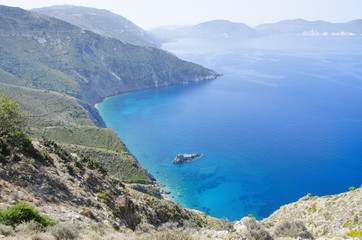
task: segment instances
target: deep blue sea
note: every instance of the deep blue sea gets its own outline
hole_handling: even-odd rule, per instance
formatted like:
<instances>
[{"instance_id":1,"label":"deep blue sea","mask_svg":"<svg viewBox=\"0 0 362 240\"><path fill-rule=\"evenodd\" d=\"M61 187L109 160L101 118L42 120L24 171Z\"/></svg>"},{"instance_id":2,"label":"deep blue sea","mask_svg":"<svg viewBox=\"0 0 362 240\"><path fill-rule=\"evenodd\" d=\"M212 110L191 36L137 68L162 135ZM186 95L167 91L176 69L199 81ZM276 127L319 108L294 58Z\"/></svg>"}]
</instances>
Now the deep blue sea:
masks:
<instances>
[{"instance_id":1,"label":"deep blue sea","mask_svg":"<svg viewBox=\"0 0 362 240\"><path fill-rule=\"evenodd\" d=\"M148 169L175 196L174 200L186 207L204 211L212 216L238 220L251 213L258 219L266 217L283 205L297 200L308 193L319 196L344 192L351 186L360 187L362 182L362 36L340 37L274 37L238 42L198 42L187 40L166 44L162 47L186 60L193 61L225 75L215 80L182 86L175 86L123 94L109 98L99 105L99 110L108 127L113 128L137 158L142 166ZM203 157L195 161L175 166L171 162L178 153L203 153Z\"/></svg>"}]
</instances>

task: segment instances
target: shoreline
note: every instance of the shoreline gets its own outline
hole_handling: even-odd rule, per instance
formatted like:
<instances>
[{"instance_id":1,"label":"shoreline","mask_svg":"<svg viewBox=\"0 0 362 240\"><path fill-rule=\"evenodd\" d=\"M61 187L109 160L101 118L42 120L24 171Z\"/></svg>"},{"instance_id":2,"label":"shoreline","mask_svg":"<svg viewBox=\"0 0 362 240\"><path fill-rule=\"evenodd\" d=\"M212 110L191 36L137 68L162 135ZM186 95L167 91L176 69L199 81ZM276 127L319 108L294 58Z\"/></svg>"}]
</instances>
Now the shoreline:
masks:
<instances>
[{"instance_id":1,"label":"shoreline","mask_svg":"<svg viewBox=\"0 0 362 240\"><path fill-rule=\"evenodd\" d=\"M171 194L171 190L170 189L166 189L166 185L159 182L149 171L149 170L140 165L144 170L146 174L153 182L152 186L153 186L158 189L159 193L160 191L161 199L162 199L171 201L176 203L176 202L172 200L176 197L175 196ZM94 104L94 108L97 110L99 115L104 122L103 118L99 112L99 104L100 104L107 98L104 98L101 102ZM126 147L129 153L132 154L138 163L139 163L138 159L136 158L128 148L126 144L121 140L120 136L116 133L119 139ZM111 129L113 128L105 127Z\"/></svg>"},{"instance_id":2,"label":"shoreline","mask_svg":"<svg viewBox=\"0 0 362 240\"><path fill-rule=\"evenodd\" d=\"M166 187L167 186L161 183L156 180L153 185L155 187L159 190L160 193L162 198L160 199L168 200L174 202L173 199L174 199L174 195L172 195L170 190L165 189Z\"/></svg>"}]
</instances>

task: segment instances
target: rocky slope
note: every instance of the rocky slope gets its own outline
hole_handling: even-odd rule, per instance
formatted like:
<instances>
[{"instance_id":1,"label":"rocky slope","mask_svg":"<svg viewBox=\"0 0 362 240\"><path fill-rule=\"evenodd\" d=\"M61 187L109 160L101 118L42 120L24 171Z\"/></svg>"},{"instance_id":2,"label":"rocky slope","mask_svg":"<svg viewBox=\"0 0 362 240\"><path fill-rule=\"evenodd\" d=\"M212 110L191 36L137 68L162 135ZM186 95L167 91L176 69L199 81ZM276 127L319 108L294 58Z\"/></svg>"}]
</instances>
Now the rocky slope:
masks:
<instances>
[{"instance_id":1,"label":"rocky slope","mask_svg":"<svg viewBox=\"0 0 362 240\"><path fill-rule=\"evenodd\" d=\"M210 217L203 213L186 209L176 203L158 198L136 191L125 185L118 179L109 174L96 160L68 152L52 141L33 142L34 149L30 151L28 149L16 148L5 139L1 137L0 190L0 208L4 209L21 201L25 201L40 208L42 212L48 215L53 219L63 222L77 220L86 226L94 222L99 222L108 227L118 228L124 226L134 230L140 223L147 223L156 227L170 221L183 225L185 221L191 221L204 226L220 221Z\"/></svg>"},{"instance_id":2,"label":"rocky slope","mask_svg":"<svg viewBox=\"0 0 362 240\"><path fill-rule=\"evenodd\" d=\"M264 224L271 225L285 221L302 221L310 232L316 237L324 238L334 236L341 236L348 232L355 230L358 231L362 230L362 188L358 188L358 189L340 194L320 197L305 196L294 203L283 206L266 219L262 220Z\"/></svg>"},{"instance_id":3,"label":"rocky slope","mask_svg":"<svg viewBox=\"0 0 362 240\"><path fill-rule=\"evenodd\" d=\"M54 6L34 9L30 10L36 12L62 20L70 23L83 29L88 30L101 35L121 40L135 45L155 47L161 46L157 39L127 19L121 16L106 10L100 9L77 6L65 5L60 5L58 6Z\"/></svg>"},{"instance_id":4,"label":"rocky slope","mask_svg":"<svg viewBox=\"0 0 362 240\"><path fill-rule=\"evenodd\" d=\"M285 205L262 221L257 221L252 217L246 217L234 223L233 229L233 233L242 239L263 239L267 240L276 239L284 240L301 239L358 239L362 239L362 187L358 189L335 195L319 197L313 197L308 195L300 199L296 202Z\"/></svg>"},{"instance_id":5,"label":"rocky slope","mask_svg":"<svg viewBox=\"0 0 362 240\"><path fill-rule=\"evenodd\" d=\"M190 234L184 239L281 239L314 239L362 237L362 188L353 189L349 192L331 196L319 197L305 196L297 202L286 205L266 219L259 221L250 216L232 224L226 221L213 218L202 212L184 208L179 204L166 200L160 199L160 193L156 185L125 184L105 169L98 159L83 154L82 150L84 146L73 145L64 147L50 140L36 141L31 142L27 136L22 134L15 138L1 124L0 147L0 208L5 209L21 201L25 201L38 207L42 214L46 214L56 221L73 223L67 226L73 228L76 222L79 229L90 229L96 222L100 228L113 229L118 235L121 228L146 232L145 239L152 239L169 227L183 229L168 233L175 237L185 231ZM0 238L2 233L11 235L15 234L15 240L20 238L12 231L16 230L0 224ZM106 236L98 236L98 239L107 239ZM24 239L31 239L28 232ZM103 155L96 152L95 157ZM129 234L127 238L135 238ZM1 105L3 114L5 108ZM126 236L119 236L120 240ZM74 237L68 239L78 239Z\"/></svg>"}]
</instances>

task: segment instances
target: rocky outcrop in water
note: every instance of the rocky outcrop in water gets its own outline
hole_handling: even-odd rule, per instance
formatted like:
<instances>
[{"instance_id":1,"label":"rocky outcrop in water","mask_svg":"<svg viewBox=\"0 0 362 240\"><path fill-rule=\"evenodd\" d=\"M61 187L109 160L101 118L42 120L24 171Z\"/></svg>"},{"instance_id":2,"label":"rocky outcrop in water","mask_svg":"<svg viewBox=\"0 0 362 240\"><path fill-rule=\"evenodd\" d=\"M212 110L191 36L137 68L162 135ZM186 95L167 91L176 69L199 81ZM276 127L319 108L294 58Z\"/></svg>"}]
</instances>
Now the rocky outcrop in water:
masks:
<instances>
[{"instance_id":1,"label":"rocky outcrop in water","mask_svg":"<svg viewBox=\"0 0 362 240\"><path fill-rule=\"evenodd\" d=\"M202 155L203 154L199 154L193 153L195 154L178 154L177 157L174 158L172 162L174 164L180 164L185 162L189 162L195 160L197 158L201 157Z\"/></svg>"}]
</instances>

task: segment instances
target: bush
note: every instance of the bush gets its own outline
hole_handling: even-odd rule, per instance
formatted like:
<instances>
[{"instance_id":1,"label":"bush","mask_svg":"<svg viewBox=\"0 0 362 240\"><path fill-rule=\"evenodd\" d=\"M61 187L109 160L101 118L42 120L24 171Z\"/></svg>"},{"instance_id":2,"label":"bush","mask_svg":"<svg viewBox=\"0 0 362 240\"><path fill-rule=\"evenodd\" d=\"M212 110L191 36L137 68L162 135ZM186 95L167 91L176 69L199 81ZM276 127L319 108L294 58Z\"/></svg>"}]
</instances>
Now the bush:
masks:
<instances>
[{"instance_id":1,"label":"bush","mask_svg":"<svg viewBox=\"0 0 362 240\"><path fill-rule=\"evenodd\" d=\"M164 223L158 227L158 231L163 231L167 229L176 229L178 225L177 221L176 223L171 221Z\"/></svg>"},{"instance_id":2,"label":"bush","mask_svg":"<svg viewBox=\"0 0 362 240\"><path fill-rule=\"evenodd\" d=\"M309 239L313 239L312 235L310 234L302 221L294 221L288 222L290 221L284 221L276 226L274 233L276 237L285 237L298 238Z\"/></svg>"},{"instance_id":3,"label":"bush","mask_svg":"<svg viewBox=\"0 0 362 240\"><path fill-rule=\"evenodd\" d=\"M358 230L353 230L351 231L346 233L347 235L353 238L355 238L362 237L362 230L356 231Z\"/></svg>"},{"instance_id":4,"label":"bush","mask_svg":"<svg viewBox=\"0 0 362 240\"><path fill-rule=\"evenodd\" d=\"M28 133L28 121L29 117L24 113L17 102L10 97L5 96L4 94L0 93L0 136L3 136L10 140L14 142L18 142L18 140L24 138L24 133Z\"/></svg>"},{"instance_id":5,"label":"bush","mask_svg":"<svg viewBox=\"0 0 362 240\"><path fill-rule=\"evenodd\" d=\"M353 186L349 187L350 192L351 191L354 191L356 189L354 188L356 187Z\"/></svg>"},{"instance_id":6,"label":"bush","mask_svg":"<svg viewBox=\"0 0 362 240\"><path fill-rule=\"evenodd\" d=\"M13 234L13 228L11 226L7 226L2 224L0 224L0 235L9 236Z\"/></svg>"},{"instance_id":7,"label":"bush","mask_svg":"<svg viewBox=\"0 0 362 240\"><path fill-rule=\"evenodd\" d=\"M92 212L89 208L83 207L82 208L80 212L80 214L87 217L92 219L95 218L94 214Z\"/></svg>"},{"instance_id":8,"label":"bush","mask_svg":"<svg viewBox=\"0 0 362 240\"><path fill-rule=\"evenodd\" d=\"M269 232L258 222L257 222L255 218L246 217L237 222L234 225L235 233L240 237L243 239L254 240L273 240L273 239Z\"/></svg>"},{"instance_id":9,"label":"bush","mask_svg":"<svg viewBox=\"0 0 362 240\"><path fill-rule=\"evenodd\" d=\"M15 232L25 235L31 235L29 234L40 232L42 227L41 224L32 220L33 221L27 222L22 223L15 227Z\"/></svg>"},{"instance_id":10,"label":"bush","mask_svg":"<svg viewBox=\"0 0 362 240\"><path fill-rule=\"evenodd\" d=\"M72 240L77 238L78 234L78 233L77 229L75 225L70 223L59 223L51 228L50 231L52 235L57 239L55 240Z\"/></svg>"},{"instance_id":11,"label":"bush","mask_svg":"<svg viewBox=\"0 0 362 240\"><path fill-rule=\"evenodd\" d=\"M0 211L0 224L10 225L14 227L24 222L34 221L39 223L40 224L44 227L51 225L53 225L57 222L52 221L48 216L44 215L40 215L39 211L25 202L21 202L16 205L11 207L6 210L2 211Z\"/></svg>"},{"instance_id":12,"label":"bush","mask_svg":"<svg viewBox=\"0 0 362 240\"><path fill-rule=\"evenodd\" d=\"M168 229L169 230L162 231L157 233L150 237L149 236L147 237L148 239L165 240L190 240L194 239L191 234L190 232L182 230L183 229L176 229L172 230Z\"/></svg>"}]
</instances>

